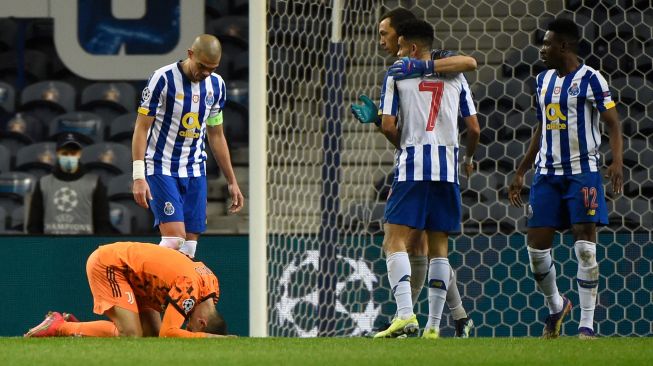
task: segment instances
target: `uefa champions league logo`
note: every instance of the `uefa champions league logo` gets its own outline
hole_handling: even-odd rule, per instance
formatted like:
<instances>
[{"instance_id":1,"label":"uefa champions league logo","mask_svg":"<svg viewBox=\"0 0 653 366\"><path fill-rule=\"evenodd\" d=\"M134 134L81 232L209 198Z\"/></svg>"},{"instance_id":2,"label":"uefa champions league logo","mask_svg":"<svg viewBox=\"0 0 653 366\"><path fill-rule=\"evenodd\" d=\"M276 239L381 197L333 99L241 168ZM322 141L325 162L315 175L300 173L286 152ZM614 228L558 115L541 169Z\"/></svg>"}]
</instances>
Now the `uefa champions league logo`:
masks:
<instances>
[{"instance_id":1,"label":"uefa champions league logo","mask_svg":"<svg viewBox=\"0 0 653 366\"><path fill-rule=\"evenodd\" d=\"M336 318L349 317L356 326L349 335L356 336L371 331L375 321L381 311L381 307L376 305L373 298L374 284L378 282L378 278L371 270L363 259L354 259L338 255L337 260L342 262L339 267L349 267L348 274L336 284L336 302L335 307L337 314ZM320 256L318 250L309 250L302 256L302 260L298 264L294 261L285 266L282 274L278 283L278 291L282 294L280 300L273 306L277 313L277 324L283 326L289 326L301 337L315 337L319 334L317 325L305 330L298 322L304 316L298 313L297 308L303 303L308 303L316 309L318 305L319 291L317 283L311 282L301 284L311 288L301 295L296 297L291 294L293 288L299 285L293 279L297 276L307 279L319 271ZM367 293L361 298L368 299L359 304L350 304L341 302L341 297L348 287L358 282L363 286L355 291L363 291Z\"/></svg>"},{"instance_id":2,"label":"uefa champions league logo","mask_svg":"<svg viewBox=\"0 0 653 366\"><path fill-rule=\"evenodd\" d=\"M68 187L62 187L55 192L53 201L57 210L67 213L73 211L77 207L78 203L78 196L77 192Z\"/></svg>"}]
</instances>

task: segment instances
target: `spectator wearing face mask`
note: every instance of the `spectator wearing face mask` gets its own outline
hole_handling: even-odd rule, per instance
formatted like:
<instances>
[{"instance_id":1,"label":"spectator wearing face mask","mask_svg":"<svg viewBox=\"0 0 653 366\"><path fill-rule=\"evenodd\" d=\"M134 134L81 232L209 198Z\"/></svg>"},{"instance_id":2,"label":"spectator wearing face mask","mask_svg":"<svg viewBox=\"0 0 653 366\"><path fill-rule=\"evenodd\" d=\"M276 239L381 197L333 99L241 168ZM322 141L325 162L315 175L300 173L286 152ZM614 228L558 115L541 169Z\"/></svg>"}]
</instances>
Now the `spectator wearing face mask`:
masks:
<instances>
[{"instance_id":1,"label":"spectator wearing face mask","mask_svg":"<svg viewBox=\"0 0 653 366\"><path fill-rule=\"evenodd\" d=\"M57 142L57 162L54 172L40 178L31 197L27 225L27 233L37 233L61 235L94 234L102 234L111 233L111 228L106 188L95 174L86 174L80 160L82 153L82 146L73 133L67 133L60 136Z\"/></svg>"}]
</instances>

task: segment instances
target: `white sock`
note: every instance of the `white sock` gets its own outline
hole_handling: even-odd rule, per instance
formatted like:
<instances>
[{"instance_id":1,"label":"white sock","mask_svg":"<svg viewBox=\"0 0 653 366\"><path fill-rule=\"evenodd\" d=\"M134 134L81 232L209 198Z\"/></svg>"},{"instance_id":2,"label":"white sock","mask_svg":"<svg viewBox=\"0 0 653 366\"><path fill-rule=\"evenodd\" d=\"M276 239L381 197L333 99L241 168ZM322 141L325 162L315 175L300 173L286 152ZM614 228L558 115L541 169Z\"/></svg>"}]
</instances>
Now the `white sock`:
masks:
<instances>
[{"instance_id":1,"label":"white sock","mask_svg":"<svg viewBox=\"0 0 653 366\"><path fill-rule=\"evenodd\" d=\"M161 246L173 249L174 250L178 250L183 244L185 240L184 238L163 236L159 244Z\"/></svg>"},{"instance_id":2,"label":"white sock","mask_svg":"<svg viewBox=\"0 0 653 366\"><path fill-rule=\"evenodd\" d=\"M411 270L411 279L410 283L411 289L411 297L413 305L417 303L420 294L425 282L427 271L428 265L428 261L427 256L417 256L409 255L409 258Z\"/></svg>"},{"instance_id":3,"label":"white sock","mask_svg":"<svg viewBox=\"0 0 653 366\"><path fill-rule=\"evenodd\" d=\"M450 265L448 259L440 257L431 259L429 264L428 285L429 314L426 328L429 328L439 330L442 313L447 293L447 287L450 282L451 272Z\"/></svg>"},{"instance_id":4,"label":"white sock","mask_svg":"<svg viewBox=\"0 0 653 366\"><path fill-rule=\"evenodd\" d=\"M191 258L194 258L196 250L197 242L198 241L193 241L187 240L180 246L179 251L187 255Z\"/></svg>"},{"instance_id":5,"label":"white sock","mask_svg":"<svg viewBox=\"0 0 653 366\"><path fill-rule=\"evenodd\" d=\"M578 261L577 282L581 312L581 318L579 323L579 327L585 327L593 329L593 323L595 307L597 296L599 273L598 265L596 259L596 244L588 241L578 240L575 244L575 253Z\"/></svg>"},{"instance_id":6,"label":"white sock","mask_svg":"<svg viewBox=\"0 0 653 366\"><path fill-rule=\"evenodd\" d=\"M563 307L563 300L558 291L556 283L556 271L555 266L552 262L551 253L551 249L540 250L529 247L527 247L530 261L530 267L536 281L538 289L544 294L550 313L553 314L560 312Z\"/></svg>"},{"instance_id":7,"label":"white sock","mask_svg":"<svg viewBox=\"0 0 653 366\"><path fill-rule=\"evenodd\" d=\"M462 319L467 317L467 314L463 306L461 296L457 285L457 281L456 272L450 267L451 270L450 275L450 280L448 286L446 298L446 303L450 310L452 316L454 320Z\"/></svg>"},{"instance_id":8,"label":"white sock","mask_svg":"<svg viewBox=\"0 0 653 366\"><path fill-rule=\"evenodd\" d=\"M393 295L397 305L397 316L403 319L406 319L413 315L413 306L411 298L411 289L410 285L411 269L407 252L396 252L387 256L386 260L388 276Z\"/></svg>"}]
</instances>

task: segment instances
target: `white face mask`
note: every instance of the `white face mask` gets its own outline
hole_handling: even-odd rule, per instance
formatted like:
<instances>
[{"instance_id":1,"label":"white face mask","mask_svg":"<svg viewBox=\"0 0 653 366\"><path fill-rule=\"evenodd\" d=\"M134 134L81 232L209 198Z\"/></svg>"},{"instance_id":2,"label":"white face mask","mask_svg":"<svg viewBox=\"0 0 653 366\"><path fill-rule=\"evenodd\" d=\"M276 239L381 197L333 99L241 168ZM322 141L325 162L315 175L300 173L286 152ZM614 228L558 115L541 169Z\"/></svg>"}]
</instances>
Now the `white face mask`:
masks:
<instances>
[{"instance_id":1,"label":"white face mask","mask_svg":"<svg viewBox=\"0 0 653 366\"><path fill-rule=\"evenodd\" d=\"M77 169L79 165L79 160L80 158L76 156L64 156L60 155L59 157L58 155L58 162L61 169L63 171L67 173L74 173Z\"/></svg>"}]
</instances>

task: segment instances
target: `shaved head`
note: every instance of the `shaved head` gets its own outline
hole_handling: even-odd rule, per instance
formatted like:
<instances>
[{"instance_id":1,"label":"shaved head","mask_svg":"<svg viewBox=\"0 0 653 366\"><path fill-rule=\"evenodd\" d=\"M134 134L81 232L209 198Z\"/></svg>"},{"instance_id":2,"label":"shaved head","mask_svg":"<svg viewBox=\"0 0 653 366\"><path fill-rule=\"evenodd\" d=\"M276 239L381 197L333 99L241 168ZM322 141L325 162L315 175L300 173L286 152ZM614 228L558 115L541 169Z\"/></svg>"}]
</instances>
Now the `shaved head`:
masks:
<instances>
[{"instance_id":1,"label":"shaved head","mask_svg":"<svg viewBox=\"0 0 653 366\"><path fill-rule=\"evenodd\" d=\"M213 60L220 60L222 50L221 45L219 41L215 36L208 34L203 34L196 37L191 47L191 49L195 54L204 56L208 59Z\"/></svg>"},{"instance_id":2,"label":"shaved head","mask_svg":"<svg viewBox=\"0 0 653 366\"><path fill-rule=\"evenodd\" d=\"M220 42L215 36L208 34L203 34L196 37L192 45L188 50L188 57L184 62L184 73L194 82L198 82L208 77L220 64L222 49Z\"/></svg>"}]
</instances>

